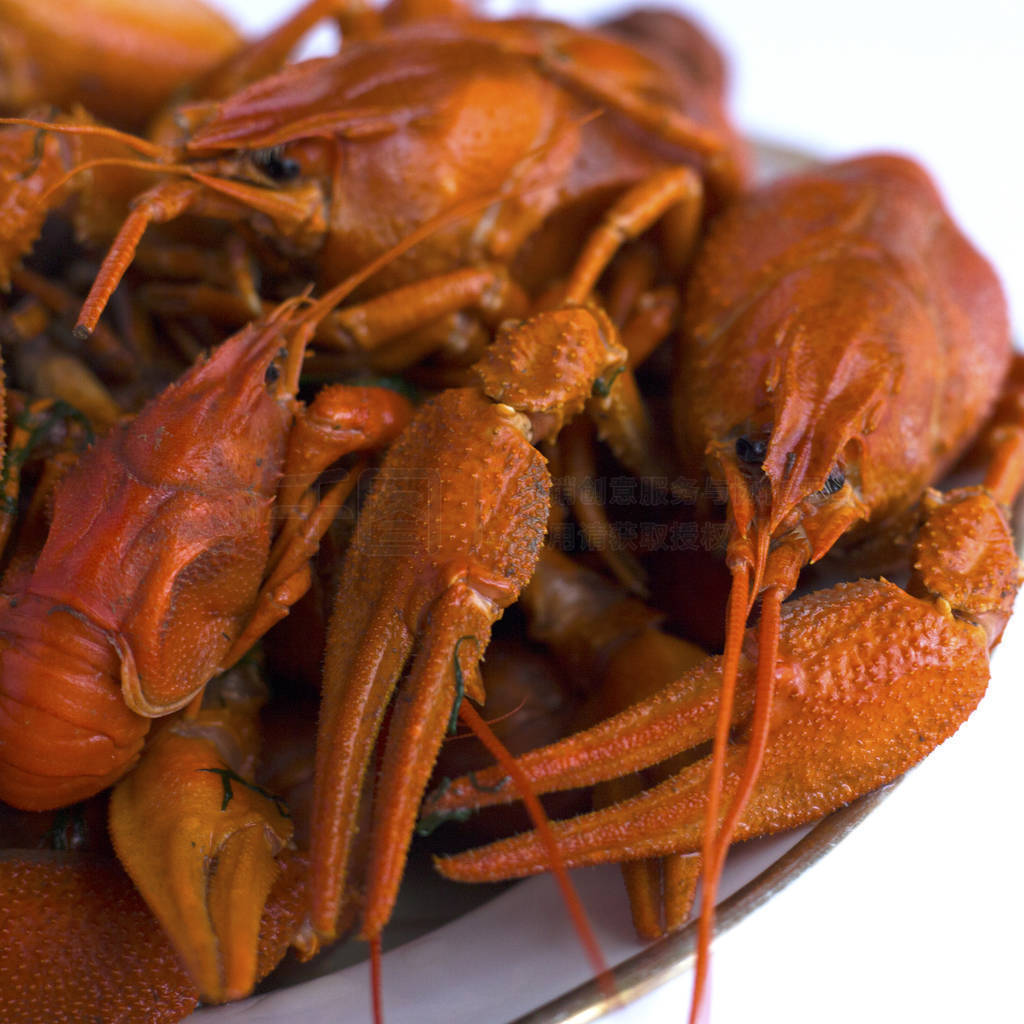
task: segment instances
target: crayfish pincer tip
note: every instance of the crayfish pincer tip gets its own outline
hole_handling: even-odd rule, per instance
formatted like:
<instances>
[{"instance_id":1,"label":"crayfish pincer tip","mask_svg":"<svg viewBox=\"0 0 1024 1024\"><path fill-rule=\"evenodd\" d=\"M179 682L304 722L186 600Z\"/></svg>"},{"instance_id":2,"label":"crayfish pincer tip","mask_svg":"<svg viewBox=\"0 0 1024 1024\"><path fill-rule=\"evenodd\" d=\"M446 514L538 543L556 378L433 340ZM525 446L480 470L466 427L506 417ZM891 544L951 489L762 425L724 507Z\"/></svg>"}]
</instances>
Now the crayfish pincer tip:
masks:
<instances>
[{"instance_id":1,"label":"crayfish pincer tip","mask_svg":"<svg viewBox=\"0 0 1024 1024\"><path fill-rule=\"evenodd\" d=\"M79 341L86 341L91 337L92 331L88 326L82 323L77 323L73 329L72 333L75 339Z\"/></svg>"},{"instance_id":2,"label":"crayfish pincer tip","mask_svg":"<svg viewBox=\"0 0 1024 1024\"><path fill-rule=\"evenodd\" d=\"M161 925L190 975L204 1002L219 1003L250 995L259 975L260 930L264 909L282 870L281 859L294 829L281 804L243 776L248 745L246 710L203 709L196 720L166 726L150 744L138 768L115 787L110 800L109 829L117 855L139 892ZM243 752L231 768L228 762L232 746Z\"/></svg>"}]
</instances>

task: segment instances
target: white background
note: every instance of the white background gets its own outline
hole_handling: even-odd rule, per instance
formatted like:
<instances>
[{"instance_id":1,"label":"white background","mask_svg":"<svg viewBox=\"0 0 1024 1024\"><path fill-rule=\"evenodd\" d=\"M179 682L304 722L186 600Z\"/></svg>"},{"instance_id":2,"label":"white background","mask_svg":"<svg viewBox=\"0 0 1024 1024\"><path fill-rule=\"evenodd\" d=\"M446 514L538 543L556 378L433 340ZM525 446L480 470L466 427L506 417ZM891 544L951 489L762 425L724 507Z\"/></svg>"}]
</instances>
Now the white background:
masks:
<instances>
[{"instance_id":1,"label":"white background","mask_svg":"<svg viewBox=\"0 0 1024 1024\"><path fill-rule=\"evenodd\" d=\"M971 722L909 777L851 837L783 893L715 944L712 1020L717 1024L762 1020L802 1022L1024 1020L1020 994L1024 884L1021 875L1021 731L1024 726L1024 628L1015 629L996 654L991 690ZM915 155L931 168L961 224L1000 269L1009 291L1018 335L1024 330L1024 203L1021 197L1024 78L1024 5L1018 0L933 1L698 0L688 5L718 37L733 61L735 117L746 131L834 156L887 147ZM610 1018L614 1024L683 1021L690 983L683 978ZM242 24L257 30L289 6L280 0L230 2ZM550 3L533 7L583 20L622 6ZM466 976L455 963L441 984L490 984L489 979Z\"/></svg>"}]
</instances>

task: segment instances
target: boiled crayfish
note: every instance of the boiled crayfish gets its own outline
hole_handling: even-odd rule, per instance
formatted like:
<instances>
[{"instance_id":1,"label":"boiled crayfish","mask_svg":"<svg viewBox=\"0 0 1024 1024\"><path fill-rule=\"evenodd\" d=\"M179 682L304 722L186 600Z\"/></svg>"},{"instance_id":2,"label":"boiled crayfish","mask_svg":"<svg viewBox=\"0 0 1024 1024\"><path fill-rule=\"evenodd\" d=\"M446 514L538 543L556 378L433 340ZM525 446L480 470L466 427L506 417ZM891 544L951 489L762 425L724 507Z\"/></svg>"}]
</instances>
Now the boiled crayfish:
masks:
<instances>
[{"instance_id":1,"label":"boiled crayfish","mask_svg":"<svg viewBox=\"0 0 1024 1024\"><path fill-rule=\"evenodd\" d=\"M720 108L721 77L713 60L686 61L669 48L623 42L614 31L589 33L542 21L491 22L450 16L371 31L345 45L338 57L288 68L225 99L200 101L178 111L175 122L188 130L169 144L146 142L86 124L31 121L11 125L12 146L41 131L46 162L38 163L36 178L53 199L88 173L102 192L109 168L163 179L132 202L85 305L79 327L91 329L148 226L188 212L248 223L269 236L286 255L307 261L324 284L379 257L388 246L403 245L375 279L374 289L402 288L341 313L342 326L370 346L482 301L498 316L528 308L518 296L558 273L571 272L559 304L508 335L509 357L481 362L484 391L505 409L511 403L535 422L503 415L521 436L555 434L563 419L579 412L595 386L610 394L607 426L640 461L644 452L617 396L626 394L625 356L606 317L585 305L597 279L621 244L663 216L674 250L689 250L704 207L705 180L712 204L732 195L742 177L742 152ZM553 262L545 258L554 237L597 219L602 223L581 256ZM513 600L532 567L527 557L518 586L504 585L505 564L483 584L489 599ZM315 828L315 877L344 870L345 860L319 852L329 829ZM464 413L441 395L434 405L448 432L464 429ZM519 379L535 345L541 352L528 387ZM335 924L316 908L317 932L333 936ZM682 34L689 47L708 47L697 33ZM172 703L146 698L148 709L170 711ZM96 202L84 212L100 236ZM643 24L625 30L625 39L644 38ZM371 703L378 721L386 702L379 693ZM509 118L494 118L494 102L510 108ZM540 549L537 539L522 542L527 555ZM547 379L564 371L573 385ZM482 397L473 407L477 418L488 405ZM117 205L109 191L99 210ZM325 753L324 776L336 758ZM416 807L401 814L411 825Z\"/></svg>"},{"instance_id":2,"label":"boiled crayfish","mask_svg":"<svg viewBox=\"0 0 1024 1024\"><path fill-rule=\"evenodd\" d=\"M611 195L674 166L694 172L673 192L650 193L649 202L682 207L673 221L675 240L687 248L706 183L712 205L735 193L744 176L744 153L722 110L721 77L707 72L709 43L697 33L682 34L692 53L673 53L669 46L631 45L636 31L591 33L540 20L493 22L451 15L412 11L407 24L353 36L336 57L300 63L263 79L267 60L245 62L230 81L248 86L222 99L223 83L159 121L154 140L140 139L73 118L12 124L6 146L22 148L38 129L49 133L33 173L7 172L9 200L8 265L32 243L41 207L75 190L86 190L77 214L80 233L114 240L81 314L79 329L91 331L149 227L190 214L236 222L269 239L289 261L300 261L323 286L334 284L427 224L431 231L375 279L372 291L410 289L342 317L340 329L359 348L372 347L465 309L483 310L492 322L523 311L521 287L535 288L574 264L557 239L591 219ZM320 1L304 10L322 16L333 6ZM307 27L312 18L301 13L287 24ZM148 189L139 186L147 176L158 180ZM292 43L295 31L276 33Z\"/></svg>"},{"instance_id":3,"label":"boiled crayfish","mask_svg":"<svg viewBox=\"0 0 1024 1024\"><path fill-rule=\"evenodd\" d=\"M1005 304L993 271L953 227L924 171L904 159L873 156L824 168L765 188L734 204L711 228L689 286L677 365L676 407L681 447L694 459L703 456L728 487L730 534L727 561L733 576L724 655L595 729L529 755L522 764L539 791L597 782L648 766L714 737L713 754L631 800L555 828L570 864L684 853L699 854L711 894L732 836L747 838L808 821L897 776L957 728L984 693L989 648L999 640L1021 577L1004 510L1020 489L1021 422L1017 403L1006 403L993 465L981 489L929 496L920 513L922 490L946 471L992 410L1011 354ZM803 566L820 558L859 522L913 529L920 519L911 596L885 582L860 582L803 598L779 613ZM509 877L539 869L537 839L525 836L439 862L443 873L459 879ZM497 770L448 786L429 808L433 814L513 797ZM695 1014L701 1003L714 901L706 899ZM744 621L760 596L761 625L745 635Z\"/></svg>"},{"instance_id":4,"label":"boiled crayfish","mask_svg":"<svg viewBox=\"0 0 1024 1024\"><path fill-rule=\"evenodd\" d=\"M345 454L388 444L409 420L409 402L391 390L337 385L322 390L308 409L295 398L303 350L313 328L299 302L291 302L227 341L130 421L93 446L56 487L51 529L36 560L7 574L0 616L0 796L13 806L37 811L90 797L123 777L136 763L153 720L191 704L215 674L231 666L304 592L310 582L309 558L356 477L353 470L318 501L310 488L325 468ZM247 994L255 980L261 911L279 871L276 860L291 832L269 801L236 818L248 792L234 762L235 725L202 720L160 731L127 791L119 788L111 805L111 829L118 851L189 967L204 999L218 1001ZM181 793L181 819L168 825L180 843L189 814L200 818L195 828L220 833L208 843L164 844L146 814L147 801L175 790L168 778L197 764L211 765L194 771L230 770L242 788L229 817L202 793L201 778ZM167 911L166 874L176 879L170 890L181 907ZM264 881L258 891L248 887L259 871ZM275 507L284 524L274 531ZM212 817L202 820L201 800ZM274 836L265 852L262 835Z\"/></svg>"},{"instance_id":5,"label":"boiled crayfish","mask_svg":"<svg viewBox=\"0 0 1024 1024\"><path fill-rule=\"evenodd\" d=\"M265 583L270 552L273 501L284 476L292 514L299 514L306 496L295 480L315 480L320 471L345 452L387 443L405 425L407 402L392 391L338 388L324 391L308 412L294 399L300 358L293 347L290 374L280 367L279 354L298 333L295 309L285 307L278 315L235 336L128 424L97 444L59 485L54 498L54 524L34 566L8 582L0 615L3 743L0 794L8 803L28 809L46 809L89 797L122 776L137 758L151 719L186 706L219 668L228 668L243 628L263 632L302 591L310 538L298 533L276 552L271 584Z\"/></svg>"}]
</instances>

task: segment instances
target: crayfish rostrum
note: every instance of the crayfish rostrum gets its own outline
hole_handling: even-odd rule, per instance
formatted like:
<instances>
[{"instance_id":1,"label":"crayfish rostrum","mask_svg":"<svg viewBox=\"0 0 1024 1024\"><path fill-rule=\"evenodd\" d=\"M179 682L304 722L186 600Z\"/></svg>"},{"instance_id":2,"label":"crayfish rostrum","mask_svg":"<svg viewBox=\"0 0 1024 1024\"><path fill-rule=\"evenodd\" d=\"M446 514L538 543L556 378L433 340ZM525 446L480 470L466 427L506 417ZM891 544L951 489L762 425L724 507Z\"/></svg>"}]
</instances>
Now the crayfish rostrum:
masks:
<instances>
[{"instance_id":1,"label":"crayfish rostrum","mask_svg":"<svg viewBox=\"0 0 1024 1024\"><path fill-rule=\"evenodd\" d=\"M730 842L807 822L902 773L954 730L978 701L1020 577L1005 514L1021 485L1024 445L1020 366L1012 373L1005 310L996 277L954 226L924 171L909 161L881 155L830 165L746 194L745 154L723 108L724 65L709 41L677 15L641 11L589 31L531 17L493 22L450 3L398 1L381 10L313 0L263 40L200 49L173 91L154 75L146 132L118 102L90 107L74 76L37 75L39 22L15 13L25 100L68 105L62 114L13 107L0 132L0 279L14 289L2 321L12 372L2 528L9 540L0 606L0 799L41 814L107 790L112 847L160 928L135 901L130 913L179 957L174 1008L241 997L289 942L308 955L354 926L378 959L416 823L522 797L537 830L439 860L449 878L496 879L597 860L621 861L638 929L649 937L686 921L700 875L712 895ZM693 522L724 527L730 590L723 653L711 657L669 632L673 609L644 604L645 577L637 552L560 556L544 538L573 514L593 542L609 510L552 498L552 475L584 477L614 459L634 474L709 473L727 497L724 511L698 505ZM306 595L316 571L327 581L308 630L312 647L323 616L324 671L310 806L287 807L261 781L257 642ZM493 631L508 645L524 627L565 675L586 728L512 760L472 705L487 700L482 664ZM786 602L805 564L829 557L912 566L906 590L880 579L848 582ZM442 785L420 807L446 736L462 721L501 763ZM33 870L19 862L8 872L18 900L43 905L82 885L82 864ZM333 16L343 31L338 54L288 66L286 54L311 25ZM986 473L980 486L931 490L984 428ZM549 824L537 794L594 786L593 813ZM345 505L348 528L331 523L376 449L384 450L368 498ZM26 1019L29 985L0 993L4 1019ZM714 902L705 899L696 1009L700 1006ZM369 367L411 377L394 388L350 376ZM136 899L104 850L113 903ZM65 253L46 236L70 217L79 241ZM675 455L657 445L674 420ZM174 960L164 944L142 966ZM66 316L83 299L74 336Z\"/></svg>"}]
</instances>

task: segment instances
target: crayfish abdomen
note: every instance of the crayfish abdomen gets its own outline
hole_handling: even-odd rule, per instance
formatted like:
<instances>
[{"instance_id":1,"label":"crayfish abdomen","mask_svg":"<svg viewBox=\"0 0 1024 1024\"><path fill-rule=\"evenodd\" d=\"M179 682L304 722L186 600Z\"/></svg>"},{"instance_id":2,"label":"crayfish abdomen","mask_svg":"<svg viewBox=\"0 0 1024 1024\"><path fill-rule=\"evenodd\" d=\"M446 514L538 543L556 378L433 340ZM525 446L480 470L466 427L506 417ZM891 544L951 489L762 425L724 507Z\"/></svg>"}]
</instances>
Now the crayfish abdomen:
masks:
<instances>
[{"instance_id":1,"label":"crayfish abdomen","mask_svg":"<svg viewBox=\"0 0 1024 1024\"><path fill-rule=\"evenodd\" d=\"M67 805L97 793L119 779L138 758L151 721L133 712L124 702L119 683L120 661L109 639L99 627L74 608L31 593L7 598L0 612L0 680L0 799L22 809L41 810Z\"/></svg>"}]
</instances>

